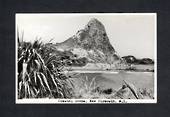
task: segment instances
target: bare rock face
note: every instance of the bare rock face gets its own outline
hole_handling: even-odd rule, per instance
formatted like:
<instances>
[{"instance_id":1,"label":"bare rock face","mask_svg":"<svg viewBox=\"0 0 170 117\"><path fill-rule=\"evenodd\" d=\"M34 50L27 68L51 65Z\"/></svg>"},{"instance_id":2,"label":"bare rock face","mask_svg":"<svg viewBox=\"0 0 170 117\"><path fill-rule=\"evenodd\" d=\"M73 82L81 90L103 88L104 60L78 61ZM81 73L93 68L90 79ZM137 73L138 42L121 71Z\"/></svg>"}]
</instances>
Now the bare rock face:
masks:
<instances>
[{"instance_id":1,"label":"bare rock face","mask_svg":"<svg viewBox=\"0 0 170 117\"><path fill-rule=\"evenodd\" d=\"M97 61L101 62L106 61L107 57L112 58L114 59L109 59L114 61L115 59L118 60L119 58L116 54L115 50L112 45L111 45L108 37L104 26L101 22L94 18L93 17L87 24L84 29L78 31L75 35L71 37L67 40L59 44L57 44L58 47L64 49L70 50L74 50L76 48L80 48L85 50L86 52L87 50L87 58L89 57L96 56L99 60ZM90 52L94 51L93 52L93 53ZM104 58L103 56L104 54ZM99 59L98 57L99 55ZM92 59L91 57L90 59Z\"/></svg>"},{"instance_id":2,"label":"bare rock face","mask_svg":"<svg viewBox=\"0 0 170 117\"><path fill-rule=\"evenodd\" d=\"M104 27L102 23L96 19L92 18L94 19L91 19L85 27L85 29L78 31L76 35L78 43L78 45L82 47L87 50L96 49L102 51L104 53L114 54L115 50L114 49L110 43Z\"/></svg>"}]
</instances>

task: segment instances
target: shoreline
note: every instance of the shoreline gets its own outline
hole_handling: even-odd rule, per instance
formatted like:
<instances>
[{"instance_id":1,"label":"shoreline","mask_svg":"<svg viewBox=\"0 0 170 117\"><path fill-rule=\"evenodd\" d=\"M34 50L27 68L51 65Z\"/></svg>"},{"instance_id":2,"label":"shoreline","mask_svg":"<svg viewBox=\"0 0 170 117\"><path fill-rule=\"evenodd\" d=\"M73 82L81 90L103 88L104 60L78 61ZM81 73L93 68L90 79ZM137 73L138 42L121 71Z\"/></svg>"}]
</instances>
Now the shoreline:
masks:
<instances>
[{"instance_id":1,"label":"shoreline","mask_svg":"<svg viewBox=\"0 0 170 117\"><path fill-rule=\"evenodd\" d=\"M93 73L98 72L114 72L112 73L120 72L153 72L154 74L155 68L154 70L154 65L133 65L132 68L126 68L128 67L123 68L125 67L119 68L109 68L107 65L103 64L95 64L89 63L86 65L81 67L79 66L74 66L70 67L70 70L68 71L80 71L91 72L95 72Z\"/></svg>"},{"instance_id":2,"label":"shoreline","mask_svg":"<svg viewBox=\"0 0 170 117\"><path fill-rule=\"evenodd\" d=\"M94 70L90 69L76 69L68 71L68 72L74 73L72 72L80 73L108 73L117 74L122 72L129 73L154 73L154 71L148 71L144 70L144 71L139 70L139 71L125 70L104 70L94 69L96 70L92 69Z\"/></svg>"}]
</instances>

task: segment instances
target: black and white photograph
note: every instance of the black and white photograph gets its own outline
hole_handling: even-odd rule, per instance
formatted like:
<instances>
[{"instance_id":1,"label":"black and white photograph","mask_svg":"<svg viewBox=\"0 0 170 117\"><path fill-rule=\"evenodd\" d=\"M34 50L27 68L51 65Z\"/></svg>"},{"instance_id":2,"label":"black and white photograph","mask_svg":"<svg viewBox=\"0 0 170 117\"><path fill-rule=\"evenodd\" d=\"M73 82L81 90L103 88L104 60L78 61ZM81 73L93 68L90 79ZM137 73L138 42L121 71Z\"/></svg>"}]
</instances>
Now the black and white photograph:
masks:
<instances>
[{"instance_id":1,"label":"black and white photograph","mask_svg":"<svg viewBox=\"0 0 170 117\"><path fill-rule=\"evenodd\" d=\"M16 68L15 89L16 103L19 104L31 104L35 103L58 104L92 104L135 103L157 103L157 24L157 17L156 13L15 13L15 20Z\"/></svg>"}]
</instances>

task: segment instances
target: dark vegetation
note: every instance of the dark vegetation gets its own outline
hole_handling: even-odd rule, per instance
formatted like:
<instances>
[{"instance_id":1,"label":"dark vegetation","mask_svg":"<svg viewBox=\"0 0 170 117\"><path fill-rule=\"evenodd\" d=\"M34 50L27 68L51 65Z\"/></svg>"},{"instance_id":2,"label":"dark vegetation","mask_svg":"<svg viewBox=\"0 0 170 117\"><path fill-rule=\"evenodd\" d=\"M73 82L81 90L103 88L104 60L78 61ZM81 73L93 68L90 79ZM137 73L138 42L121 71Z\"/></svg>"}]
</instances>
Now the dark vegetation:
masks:
<instances>
[{"instance_id":1,"label":"dark vegetation","mask_svg":"<svg viewBox=\"0 0 170 117\"><path fill-rule=\"evenodd\" d=\"M67 53L62 53L56 52L55 48L52 47L48 45L44 44L37 40L33 43L27 42L25 42L18 37L18 61L17 59L18 67L18 96L19 99L26 98L47 98L45 97L52 98L70 98L72 95L73 90L73 85L71 79L70 79L63 73L63 69L65 65L66 67L69 60L70 61L68 56L63 57L62 54L64 55Z\"/></svg>"},{"instance_id":2,"label":"dark vegetation","mask_svg":"<svg viewBox=\"0 0 170 117\"><path fill-rule=\"evenodd\" d=\"M76 66L81 67L86 65L88 61L87 58L83 57L84 58L74 59L70 60L72 61L70 65L72 66Z\"/></svg>"},{"instance_id":3,"label":"dark vegetation","mask_svg":"<svg viewBox=\"0 0 170 117\"><path fill-rule=\"evenodd\" d=\"M138 59L133 56L126 56L122 57L127 63L132 64L144 64L142 65L154 64L154 61L152 59L148 58Z\"/></svg>"}]
</instances>

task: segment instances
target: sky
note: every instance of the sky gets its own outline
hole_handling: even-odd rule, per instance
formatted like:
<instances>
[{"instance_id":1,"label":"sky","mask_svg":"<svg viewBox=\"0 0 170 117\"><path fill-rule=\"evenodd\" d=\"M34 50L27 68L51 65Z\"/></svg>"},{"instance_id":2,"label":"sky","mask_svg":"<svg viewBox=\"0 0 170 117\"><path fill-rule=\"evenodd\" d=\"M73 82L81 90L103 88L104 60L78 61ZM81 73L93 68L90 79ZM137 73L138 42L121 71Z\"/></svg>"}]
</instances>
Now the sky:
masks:
<instances>
[{"instance_id":1,"label":"sky","mask_svg":"<svg viewBox=\"0 0 170 117\"><path fill-rule=\"evenodd\" d=\"M20 34L20 36L23 31L24 33L24 40L33 42L36 38L41 38L41 41L46 42L44 43L51 41L49 40L53 39L51 43L62 42L66 40L70 37L77 33L78 30L83 29L88 22L91 18L95 18L97 19L105 26L106 32L109 38L110 42L119 55L122 56L132 55L136 57L137 58L150 58L154 59L154 52L156 37L156 15L152 13L153 14L141 14L133 13L129 14L123 13L117 13L95 14L78 14L80 13L72 14L54 14L56 13L51 14L47 13L48 14L44 14L40 13L42 14L16 14L16 30L19 30Z\"/></svg>"}]
</instances>

